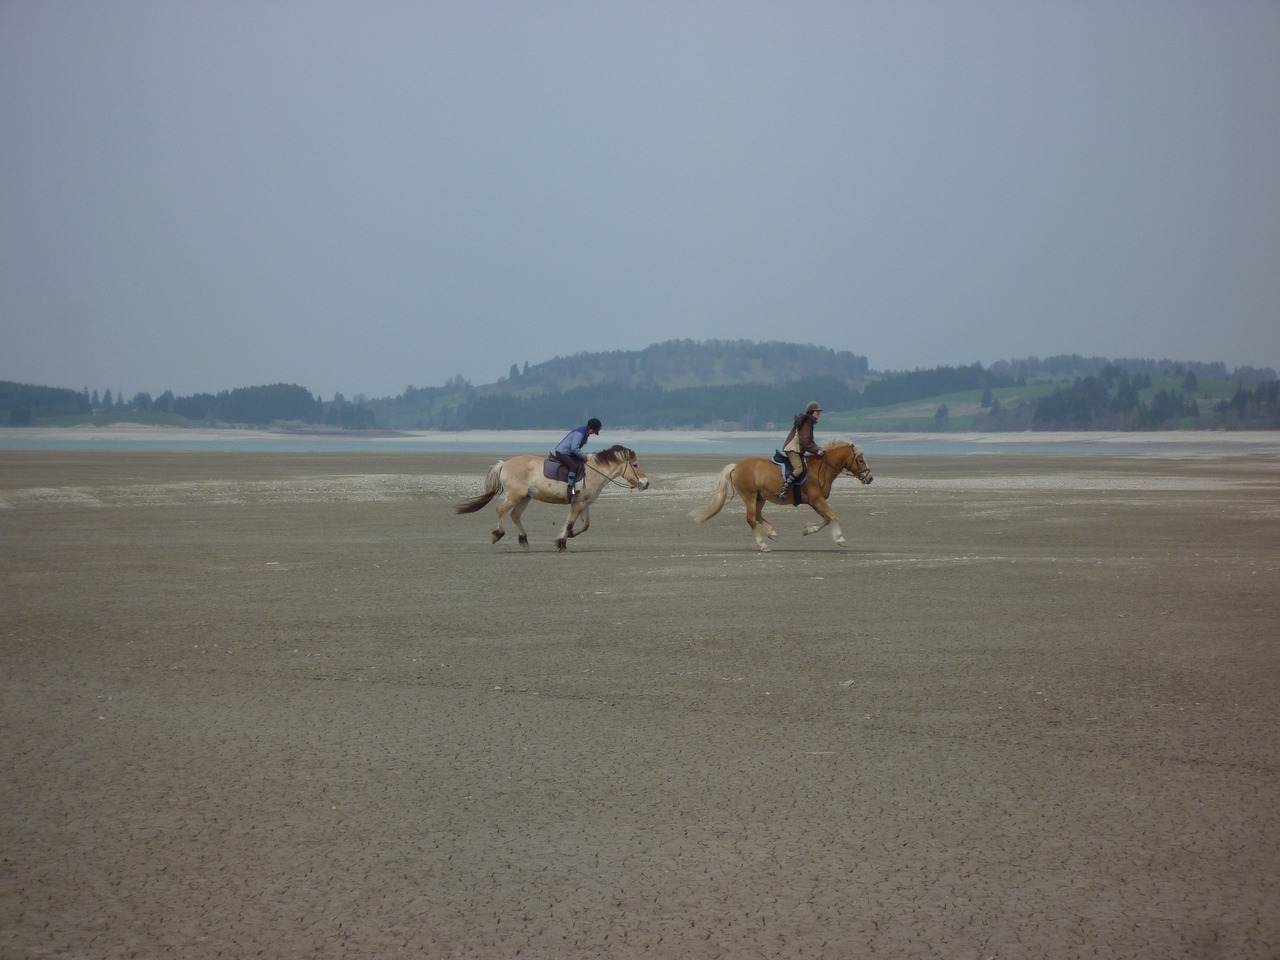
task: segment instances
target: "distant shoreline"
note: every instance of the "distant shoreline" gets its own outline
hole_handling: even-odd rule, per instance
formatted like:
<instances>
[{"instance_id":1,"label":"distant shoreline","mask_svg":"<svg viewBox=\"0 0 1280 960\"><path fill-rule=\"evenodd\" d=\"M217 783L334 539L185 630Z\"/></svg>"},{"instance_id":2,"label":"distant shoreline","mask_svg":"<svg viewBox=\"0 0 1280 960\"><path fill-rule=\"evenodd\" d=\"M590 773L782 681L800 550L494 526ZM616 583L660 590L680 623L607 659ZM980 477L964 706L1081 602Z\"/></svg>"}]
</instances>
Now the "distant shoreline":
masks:
<instances>
[{"instance_id":1,"label":"distant shoreline","mask_svg":"<svg viewBox=\"0 0 1280 960\"><path fill-rule=\"evenodd\" d=\"M363 433L309 433L251 428L186 428L122 423L99 427L15 427L0 429L0 450L53 448L114 449L209 445L227 449L313 449L319 447L354 451L373 448L409 452L432 449L475 450L549 450L564 434L559 430L526 430L418 431ZM848 439L892 453L910 448L933 447L961 452L982 452L993 447L1010 449L1085 447L1101 451L1113 448L1209 448L1247 453L1280 452L1280 431L1022 432L916 433L854 433L819 430L819 440ZM640 450L661 446L683 451L765 453L782 444L783 431L607 430L591 444L594 449L618 443Z\"/></svg>"}]
</instances>

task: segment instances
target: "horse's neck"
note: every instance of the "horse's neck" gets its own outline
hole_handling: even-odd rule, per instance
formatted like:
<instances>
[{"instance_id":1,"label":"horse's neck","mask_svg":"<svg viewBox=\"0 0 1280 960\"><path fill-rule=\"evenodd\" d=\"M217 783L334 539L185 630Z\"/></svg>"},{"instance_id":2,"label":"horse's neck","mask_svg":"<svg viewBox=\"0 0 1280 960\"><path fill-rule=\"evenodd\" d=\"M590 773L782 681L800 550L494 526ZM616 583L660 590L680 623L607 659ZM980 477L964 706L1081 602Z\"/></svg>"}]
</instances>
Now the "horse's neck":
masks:
<instances>
[{"instance_id":1,"label":"horse's neck","mask_svg":"<svg viewBox=\"0 0 1280 960\"><path fill-rule=\"evenodd\" d=\"M829 495L835 481L843 467L831 463L829 456L819 460L817 465L816 478L824 497Z\"/></svg>"},{"instance_id":2,"label":"horse's neck","mask_svg":"<svg viewBox=\"0 0 1280 960\"><path fill-rule=\"evenodd\" d=\"M601 488L609 482L612 475L608 464L601 464L592 457L588 459L586 468L583 472L588 489Z\"/></svg>"}]
</instances>

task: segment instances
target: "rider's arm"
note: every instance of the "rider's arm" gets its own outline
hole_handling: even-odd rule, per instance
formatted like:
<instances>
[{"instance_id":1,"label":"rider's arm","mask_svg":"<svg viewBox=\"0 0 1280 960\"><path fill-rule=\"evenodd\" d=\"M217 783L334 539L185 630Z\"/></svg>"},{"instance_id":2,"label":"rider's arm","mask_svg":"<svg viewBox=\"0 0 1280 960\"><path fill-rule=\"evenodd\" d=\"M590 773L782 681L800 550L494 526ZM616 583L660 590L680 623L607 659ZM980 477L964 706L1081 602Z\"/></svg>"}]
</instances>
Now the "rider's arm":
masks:
<instances>
[{"instance_id":1,"label":"rider's arm","mask_svg":"<svg viewBox=\"0 0 1280 960\"><path fill-rule=\"evenodd\" d=\"M559 452L579 456L583 456L582 449L586 441L586 435L575 429L563 438L560 443L555 449Z\"/></svg>"},{"instance_id":2,"label":"rider's arm","mask_svg":"<svg viewBox=\"0 0 1280 960\"><path fill-rule=\"evenodd\" d=\"M816 443L814 439L812 426L802 432L802 445L806 453L812 456L822 456L824 451Z\"/></svg>"}]
</instances>

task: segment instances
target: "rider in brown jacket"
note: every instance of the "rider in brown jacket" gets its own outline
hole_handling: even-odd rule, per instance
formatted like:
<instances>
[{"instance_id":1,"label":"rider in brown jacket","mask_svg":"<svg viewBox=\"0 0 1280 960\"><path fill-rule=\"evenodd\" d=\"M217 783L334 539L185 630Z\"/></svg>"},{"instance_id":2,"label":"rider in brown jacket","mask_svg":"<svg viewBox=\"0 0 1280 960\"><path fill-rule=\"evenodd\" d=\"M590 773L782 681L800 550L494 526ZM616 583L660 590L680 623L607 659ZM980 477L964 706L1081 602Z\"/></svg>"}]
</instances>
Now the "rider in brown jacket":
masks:
<instances>
[{"instance_id":1,"label":"rider in brown jacket","mask_svg":"<svg viewBox=\"0 0 1280 960\"><path fill-rule=\"evenodd\" d=\"M790 463L791 472L784 480L779 496L779 500L785 500L791 483L804 472L804 454L816 457L824 457L825 451L814 441L814 428L823 410L817 402L810 402L807 406L805 412L796 416L791 430L788 434L783 449Z\"/></svg>"}]
</instances>

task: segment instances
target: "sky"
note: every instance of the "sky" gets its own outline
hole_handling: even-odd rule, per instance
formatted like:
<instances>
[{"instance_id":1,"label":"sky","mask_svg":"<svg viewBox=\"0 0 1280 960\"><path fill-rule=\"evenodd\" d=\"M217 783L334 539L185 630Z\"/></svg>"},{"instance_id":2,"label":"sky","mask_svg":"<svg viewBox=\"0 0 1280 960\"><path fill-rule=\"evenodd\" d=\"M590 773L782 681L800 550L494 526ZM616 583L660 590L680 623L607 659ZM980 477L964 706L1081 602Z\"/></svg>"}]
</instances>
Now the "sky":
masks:
<instances>
[{"instance_id":1,"label":"sky","mask_svg":"<svg viewBox=\"0 0 1280 960\"><path fill-rule=\"evenodd\" d=\"M1242 0L755 2L192 0L0 0L0 380L112 392L188 395L270 383L298 383L323 398L384 397L458 378L489 384L519 366L586 351L635 350L669 339L788 341L863 354L874 370L903 370L1057 354L1207 361L1280 368L1280 3Z\"/></svg>"}]
</instances>

